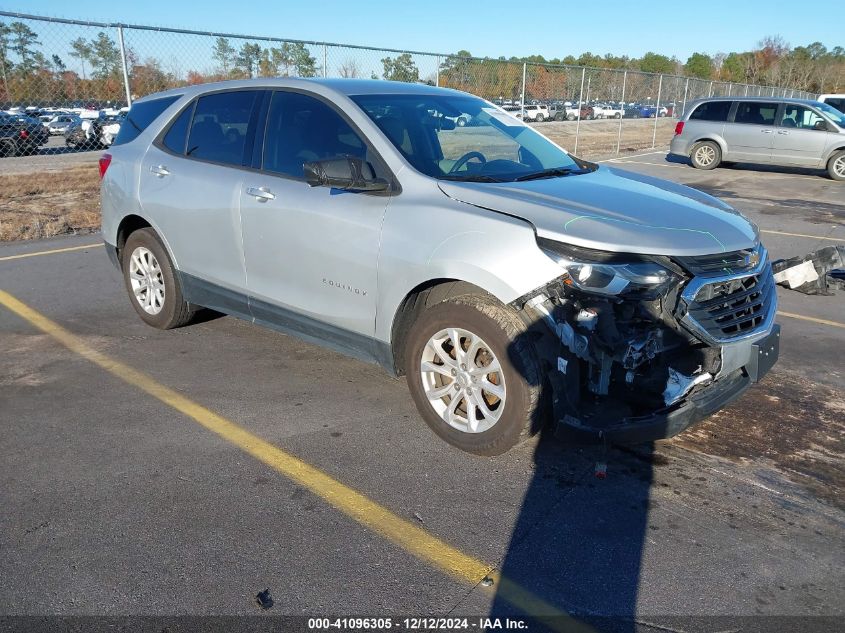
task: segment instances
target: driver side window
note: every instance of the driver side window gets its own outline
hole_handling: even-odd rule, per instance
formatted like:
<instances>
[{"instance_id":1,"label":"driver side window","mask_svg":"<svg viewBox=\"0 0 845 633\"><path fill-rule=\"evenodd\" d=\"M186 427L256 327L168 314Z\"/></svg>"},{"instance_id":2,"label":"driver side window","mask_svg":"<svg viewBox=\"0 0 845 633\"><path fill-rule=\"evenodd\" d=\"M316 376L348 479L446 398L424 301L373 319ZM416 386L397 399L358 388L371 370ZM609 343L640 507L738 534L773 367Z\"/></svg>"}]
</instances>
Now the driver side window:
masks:
<instances>
[{"instance_id":1,"label":"driver side window","mask_svg":"<svg viewBox=\"0 0 845 633\"><path fill-rule=\"evenodd\" d=\"M302 165L306 162L346 157L353 157L367 161L367 146L346 121L328 105L317 99L300 93L278 91L273 94L268 114L263 159L263 169L301 179L304 177Z\"/></svg>"},{"instance_id":2,"label":"driver side window","mask_svg":"<svg viewBox=\"0 0 845 633\"><path fill-rule=\"evenodd\" d=\"M787 104L784 108L783 115L780 123L781 127L804 129L815 129L817 123L824 120L821 116L809 109L801 106Z\"/></svg>"}]
</instances>

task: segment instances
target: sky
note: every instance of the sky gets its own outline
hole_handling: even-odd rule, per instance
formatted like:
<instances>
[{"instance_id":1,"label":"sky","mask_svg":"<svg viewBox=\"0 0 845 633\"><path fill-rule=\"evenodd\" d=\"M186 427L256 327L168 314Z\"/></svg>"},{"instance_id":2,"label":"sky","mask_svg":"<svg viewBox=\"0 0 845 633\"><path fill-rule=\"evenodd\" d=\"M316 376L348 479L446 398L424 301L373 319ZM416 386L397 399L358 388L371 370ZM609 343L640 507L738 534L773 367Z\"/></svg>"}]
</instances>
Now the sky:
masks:
<instances>
[{"instance_id":1,"label":"sky","mask_svg":"<svg viewBox=\"0 0 845 633\"><path fill-rule=\"evenodd\" d=\"M31 0L27 2L4 0L0 9L40 15L110 22L118 22L364 45L449 54L464 49L477 56L525 56L537 53L551 59L588 52L639 57L648 50L677 57L683 62L694 52L712 53L748 50L766 35L780 35L793 46L820 41L828 47L845 46L845 34L838 20L820 19L817 10L796 11L794 0L709 0L705 3L680 0L676 2L593 0L589 2L528 2L517 0L403 2L399 0L335 1L266 1L196 0L187 2L152 0L106 3L70 3L65 0Z\"/></svg>"}]
</instances>

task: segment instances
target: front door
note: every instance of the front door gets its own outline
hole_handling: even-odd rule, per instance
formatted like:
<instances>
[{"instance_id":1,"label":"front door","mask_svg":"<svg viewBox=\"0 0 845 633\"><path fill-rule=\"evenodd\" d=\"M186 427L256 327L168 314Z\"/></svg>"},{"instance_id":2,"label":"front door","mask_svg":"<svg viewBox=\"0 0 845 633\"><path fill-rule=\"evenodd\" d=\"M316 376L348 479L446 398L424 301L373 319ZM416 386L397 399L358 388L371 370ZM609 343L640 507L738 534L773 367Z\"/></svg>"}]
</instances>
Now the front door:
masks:
<instances>
[{"instance_id":1,"label":"front door","mask_svg":"<svg viewBox=\"0 0 845 633\"><path fill-rule=\"evenodd\" d=\"M390 196L349 192L323 187L310 187L303 178L303 162L353 156L371 161L370 149L341 115L331 106L316 97L294 91L275 91L272 97L267 114L261 170L247 175L241 186L240 201L247 283L250 295L250 308L256 320L296 331L306 337L365 356L370 355L375 323L379 242L382 222Z\"/></svg>"},{"instance_id":2,"label":"front door","mask_svg":"<svg viewBox=\"0 0 845 633\"><path fill-rule=\"evenodd\" d=\"M810 167L820 167L827 145L827 125L823 117L807 107L789 103L784 106L774 138L773 153L773 162L780 164ZM820 124L820 128L815 127Z\"/></svg>"}]
</instances>

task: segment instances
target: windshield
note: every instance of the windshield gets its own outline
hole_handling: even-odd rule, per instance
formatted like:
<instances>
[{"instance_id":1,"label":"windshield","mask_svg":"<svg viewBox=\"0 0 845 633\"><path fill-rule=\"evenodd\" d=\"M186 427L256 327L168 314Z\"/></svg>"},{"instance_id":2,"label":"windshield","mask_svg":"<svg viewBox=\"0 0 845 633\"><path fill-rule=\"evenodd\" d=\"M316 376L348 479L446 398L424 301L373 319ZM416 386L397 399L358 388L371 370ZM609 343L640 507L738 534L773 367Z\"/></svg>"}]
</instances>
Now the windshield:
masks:
<instances>
[{"instance_id":1,"label":"windshield","mask_svg":"<svg viewBox=\"0 0 845 633\"><path fill-rule=\"evenodd\" d=\"M553 177L589 171L594 167L569 155L511 114L475 97L459 95L360 95L351 97L360 106L411 164L422 173L438 179L501 182L528 179L534 177Z\"/></svg>"},{"instance_id":2,"label":"windshield","mask_svg":"<svg viewBox=\"0 0 845 633\"><path fill-rule=\"evenodd\" d=\"M815 102L813 105L841 128L845 128L845 115L837 109L824 102Z\"/></svg>"}]
</instances>

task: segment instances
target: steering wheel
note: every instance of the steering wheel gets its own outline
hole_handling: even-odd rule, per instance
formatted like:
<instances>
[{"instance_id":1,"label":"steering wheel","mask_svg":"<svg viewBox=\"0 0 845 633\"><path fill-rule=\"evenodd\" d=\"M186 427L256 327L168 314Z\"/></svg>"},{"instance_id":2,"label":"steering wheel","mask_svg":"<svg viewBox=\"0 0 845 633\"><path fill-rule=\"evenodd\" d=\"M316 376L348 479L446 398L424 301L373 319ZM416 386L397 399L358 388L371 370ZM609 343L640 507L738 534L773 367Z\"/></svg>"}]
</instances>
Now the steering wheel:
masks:
<instances>
[{"instance_id":1,"label":"steering wheel","mask_svg":"<svg viewBox=\"0 0 845 633\"><path fill-rule=\"evenodd\" d=\"M476 158L480 160L482 164L485 164L487 161L484 155L477 151L470 151L461 156L453 165L448 173L450 174L454 174L470 160Z\"/></svg>"}]
</instances>

